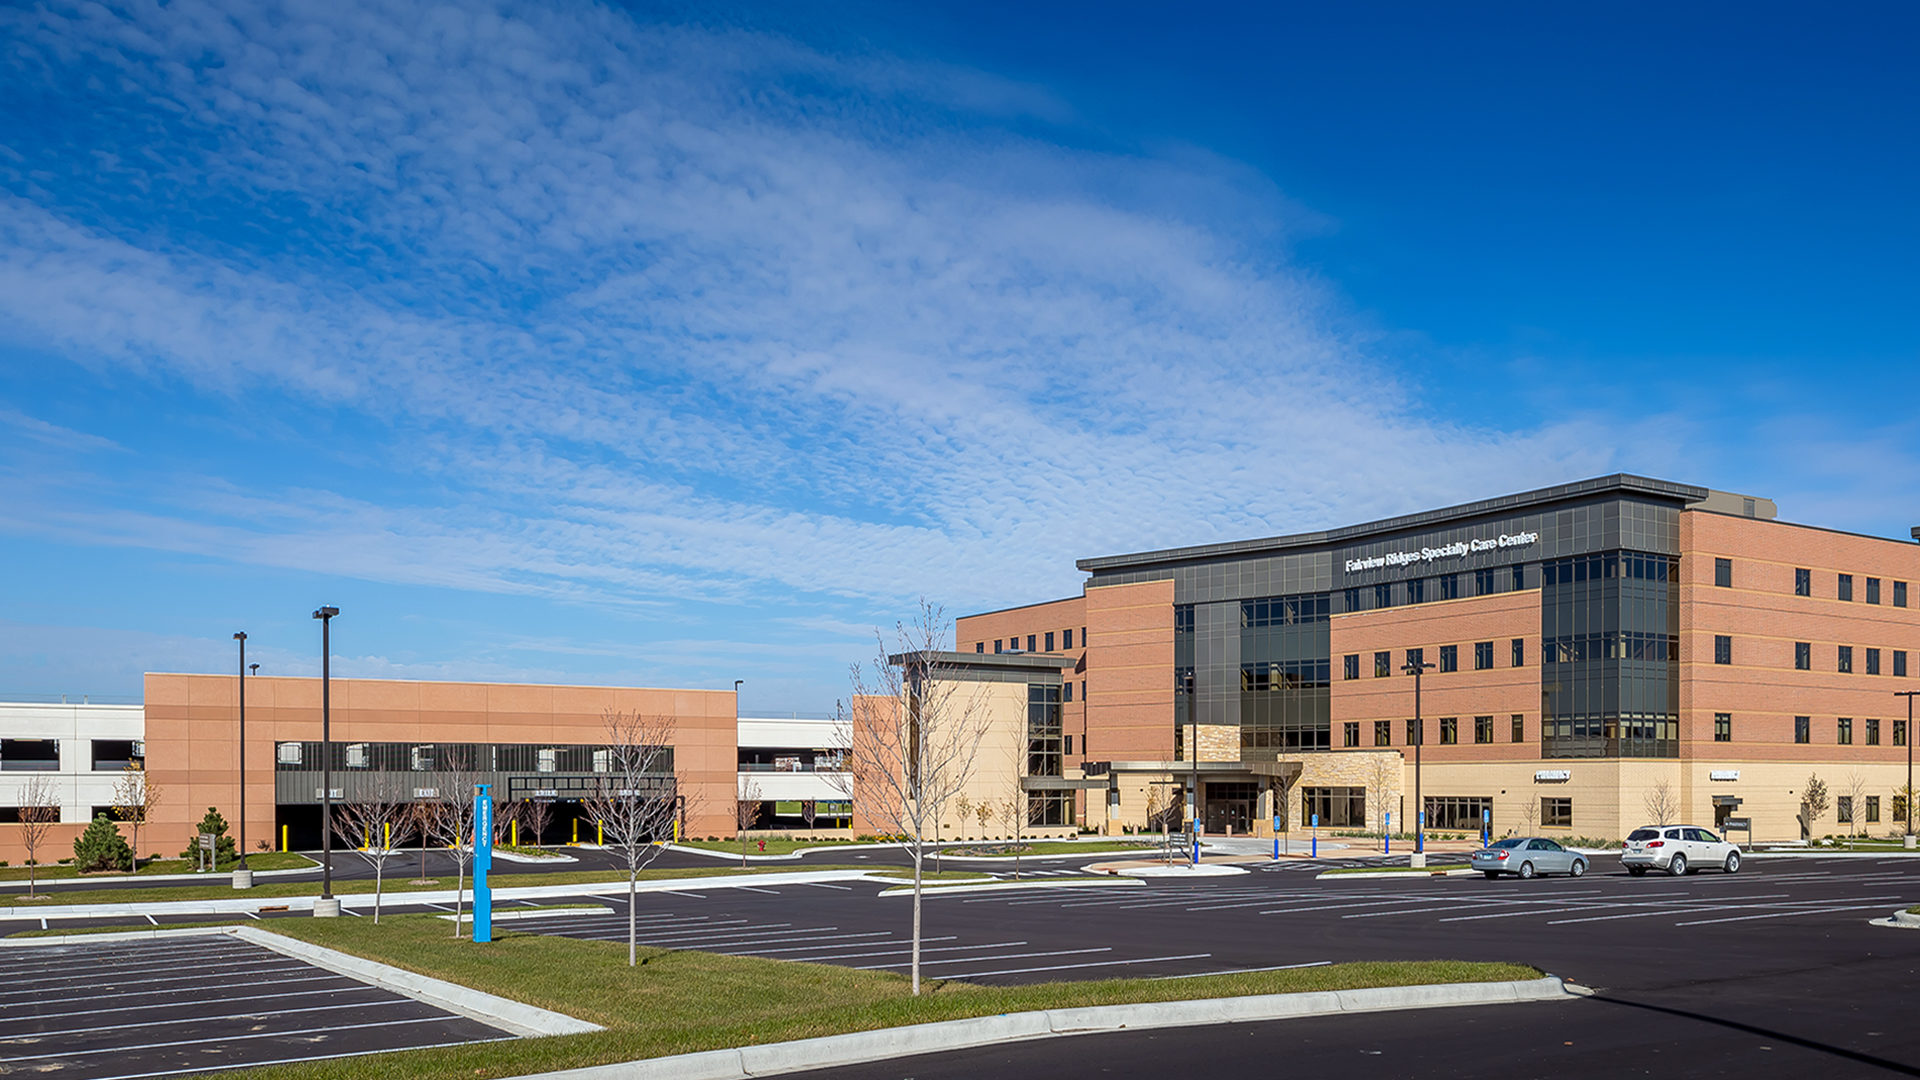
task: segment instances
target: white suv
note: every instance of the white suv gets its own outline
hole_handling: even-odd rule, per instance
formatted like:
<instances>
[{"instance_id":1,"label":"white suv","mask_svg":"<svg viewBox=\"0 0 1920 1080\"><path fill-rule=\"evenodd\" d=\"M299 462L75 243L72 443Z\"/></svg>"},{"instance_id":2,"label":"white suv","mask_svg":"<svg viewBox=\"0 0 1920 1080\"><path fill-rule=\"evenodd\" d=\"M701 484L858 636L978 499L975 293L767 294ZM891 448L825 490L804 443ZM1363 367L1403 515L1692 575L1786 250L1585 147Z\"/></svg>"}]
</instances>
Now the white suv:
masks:
<instances>
[{"instance_id":1,"label":"white suv","mask_svg":"<svg viewBox=\"0 0 1920 1080\"><path fill-rule=\"evenodd\" d=\"M1739 848L1703 828L1688 825L1643 826L1632 831L1626 841L1621 859L1622 863L1633 876L1642 876L1650 869L1664 869L1669 875L1677 876L1708 867L1718 867L1729 873L1737 873L1741 860Z\"/></svg>"}]
</instances>

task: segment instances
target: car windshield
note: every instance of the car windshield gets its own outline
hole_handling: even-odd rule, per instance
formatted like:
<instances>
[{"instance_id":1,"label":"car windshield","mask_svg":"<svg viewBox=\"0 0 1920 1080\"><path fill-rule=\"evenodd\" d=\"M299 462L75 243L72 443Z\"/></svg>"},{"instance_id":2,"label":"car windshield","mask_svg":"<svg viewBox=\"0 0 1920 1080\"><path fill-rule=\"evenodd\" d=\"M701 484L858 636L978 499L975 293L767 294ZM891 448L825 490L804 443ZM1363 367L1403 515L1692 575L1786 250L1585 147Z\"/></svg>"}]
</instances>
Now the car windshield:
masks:
<instances>
[{"instance_id":1,"label":"car windshield","mask_svg":"<svg viewBox=\"0 0 1920 1080\"><path fill-rule=\"evenodd\" d=\"M1640 828L1633 831L1628 835L1628 840L1636 842L1650 840L1659 838L1660 834L1657 829L1647 828Z\"/></svg>"},{"instance_id":2,"label":"car windshield","mask_svg":"<svg viewBox=\"0 0 1920 1080\"><path fill-rule=\"evenodd\" d=\"M1521 847L1526 841L1518 838L1507 838L1495 842L1489 847L1493 849L1509 849Z\"/></svg>"}]
</instances>

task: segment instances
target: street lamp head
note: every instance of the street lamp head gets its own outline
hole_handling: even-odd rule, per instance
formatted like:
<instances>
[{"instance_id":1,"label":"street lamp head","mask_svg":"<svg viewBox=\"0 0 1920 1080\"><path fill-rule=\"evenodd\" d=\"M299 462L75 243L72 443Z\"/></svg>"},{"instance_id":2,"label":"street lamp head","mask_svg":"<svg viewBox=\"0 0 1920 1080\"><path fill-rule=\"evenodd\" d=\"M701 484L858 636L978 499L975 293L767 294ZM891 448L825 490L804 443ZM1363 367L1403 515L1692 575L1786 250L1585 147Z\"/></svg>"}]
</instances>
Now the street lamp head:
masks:
<instances>
[{"instance_id":1,"label":"street lamp head","mask_svg":"<svg viewBox=\"0 0 1920 1080\"><path fill-rule=\"evenodd\" d=\"M257 671L260 664L255 662L248 665L251 672L257 675Z\"/></svg>"},{"instance_id":2,"label":"street lamp head","mask_svg":"<svg viewBox=\"0 0 1920 1080\"><path fill-rule=\"evenodd\" d=\"M315 611L312 616L315 619L325 620L339 615L339 608L331 606L324 606Z\"/></svg>"},{"instance_id":3,"label":"street lamp head","mask_svg":"<svg viewBox=\"0 0 1920 1080\"><path fill-rule=\"evenodd\" d=\"M1419 661L1421 662L1409 661L1403 666L1402 672L1406 674L1418 674L1435 666L1432 662Z\"/></svg>"},{"instance_id":4,"label":"street lamp head","mask_svg":"<svg viewBox=\"0 0 1920 1080\"><path fill-rule=\"evenodd\" d=\"M244 642L248 636L245 632L237 632L232 635L234 640Z\"/></svg>"}]
</instances>

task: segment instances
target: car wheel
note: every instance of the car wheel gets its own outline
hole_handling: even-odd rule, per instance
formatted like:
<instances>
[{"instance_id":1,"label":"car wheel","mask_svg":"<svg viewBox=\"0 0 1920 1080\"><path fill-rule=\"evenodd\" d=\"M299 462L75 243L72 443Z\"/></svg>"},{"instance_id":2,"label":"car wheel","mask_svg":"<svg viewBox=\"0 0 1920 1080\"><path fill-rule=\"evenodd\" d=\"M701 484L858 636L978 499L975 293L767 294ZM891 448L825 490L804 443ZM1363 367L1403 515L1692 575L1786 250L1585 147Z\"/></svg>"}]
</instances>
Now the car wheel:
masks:
<instances>
[{"instance_id":1,"label":"car wheel","mask_svg":"<svg viewBox=\"0 0 1920 1080\"><path fill-rule=\"evenodd\" d=\"M1724 863L1723 868L1725 872L1730 874L1738 872L1741 862L1740 854L1736 851L1728 854Z\"/></svg>"},{"instance_id":2,"label":"car wheel","mask_svg":"<svg viewBox=\"0 0 1920 1080\"><path fill-rule=\"evenodd\" d=\"M1635 877L1644 876L1647 871L1646 867L1635 866L1627 868L1630 875Z\"/></svg>"},{"instance_id":3,"label":"car wheel","mask_svg":"<svg viewBox=\"0 0 1920 1080\"><path fill-rule=\"evenodd\" d=\"M1530 862L1523 862L1519 870L1519 877L1524 880L1531 879L1535 876L1535 870L1534 865Z\"/></svg>"},{"instance_id":4,"label":"car wheel","mask_svg":"<svg viewBox=\"0 0 1920 1080\"><path fill-rule=\"evenodd\" d=\"M1483 872L1485 877L1489 880L1497 880L1500 876L1499 872L1490 870Z\"/></svg>"},{"instance_id":5,"label":"car wheel","mask_svg":"<svg viewBox=\"0 0 1920 1080\"><path fill-rule=\"evenodd\" d=\"M1688 872L1688 863L1686 857L1680 854L1674 854L1671 859L1667 871L1670 876L1681 876Z\"/></svg>"},{"instance_id":6,"label":"car wheel","mask_svg":"<svg viewBox=\"0 0 1920 1080\"><path fill-rule=\"evenodd\" d=\"M1576 859L1571 865L1569 872L1571 877L1577 878L1583 875L1586 871L1586 865L1585 861Z\"/></svg>"}]
</instances>

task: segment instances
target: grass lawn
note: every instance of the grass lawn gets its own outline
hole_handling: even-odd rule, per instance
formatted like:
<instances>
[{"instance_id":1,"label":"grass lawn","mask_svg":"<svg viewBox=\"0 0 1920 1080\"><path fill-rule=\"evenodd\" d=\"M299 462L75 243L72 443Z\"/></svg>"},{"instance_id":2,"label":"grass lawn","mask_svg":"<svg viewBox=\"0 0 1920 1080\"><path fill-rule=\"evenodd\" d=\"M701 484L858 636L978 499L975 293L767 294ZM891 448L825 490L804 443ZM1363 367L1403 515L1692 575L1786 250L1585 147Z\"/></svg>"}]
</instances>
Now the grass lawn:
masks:
<instances>
[{"instance_id":1,"label":"grass lawn","mask_svg":"<svg viewBox=\"0 0 1920 1080\"><path fill-rule=\"evenodd\" d=\"M259 927L604 1024L605 1032L244 1070L220 1075L249 1080L342 1080L374 1074L395 1080L469 1080L976 1016L1061 1007L1398 985L1538 978L1539 972L1519 965L1449 961L1377 962L1166 981L1115 980L990 987L935 981L915 1000L903 975L686 951L645 950L639 967L627 968L625 943L567 939L497 929L499 939L484 947L450 939L447 922L427 916L392 916L376 928L369 920L279 920Z\"/></svg>"},{"instance_id":2,"label":"grass lawn","mask_svg":"<svg viewBox=\"0 0 1920 1080\"><path fill-rule=\"evenodd\" d=\"M249 854L248 868L257 871L313 867L319 865L306 856L296 853L269 852ZM53 864L37 867L34 880L41 882L71 880L122 880L130 875L116 873L78 874L73 866ZM140 867L136 877L193 873L195 868L190 860L154 860ZM27 867L0 867L0 881L27 881L29 872ZM214 873L229 874L238 864L224 861Z\"/></svg>"},{"instance_id":3,"label":"grass lawn","mask_svg":"<svg viewBox=\"0 0 1920 1080\"><path fill-rule=\"evenodd\" d=\"M319 881L280 882L269 879L244 892L235 890L223 878L220 883L91 890L68 889L50 893L48 901L21 901L19 892L0 892L0 906L14 905L29 913L35 905L149 902L241 898L268 900L319 895ZM761 866L727 866L644 870L639 876L642 881L653 880L805 872L824 870L856 870L882 877L912 876L910 870L887 867L831 866ZM584 883L623 883L628 879L622 871L557 871L493 876L494 889ZM389 866L383 894L394 898L412 892L455 889L455 876L436 877L416 885L409 868ZM336 896L370 894L375 890L372 879L335 880L333 890ZM977 879L984 875L956 870L938 874L928 869L924 879ZM465 885L470 892L473 880L469 874Z\"/></svg>"},{"instance_id":4,"label":"grass lawn","mask_svg":"<svg viewBox=\"0 0 1920 1080\"><path fill-rule=\"evenodd\" d=\"M1427 875L1457 870L1467 870L1472 868L1465 864L1452 864L1448 865L1434 865L1422 868L1404 867L1357 867L1335 868L1324 871L1322 875L1378 874L1395 873L1415 875Z\"/></svg>"}]
</instances>

